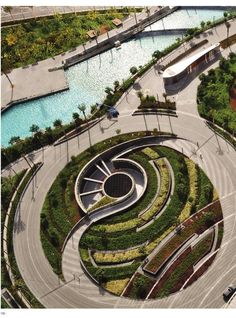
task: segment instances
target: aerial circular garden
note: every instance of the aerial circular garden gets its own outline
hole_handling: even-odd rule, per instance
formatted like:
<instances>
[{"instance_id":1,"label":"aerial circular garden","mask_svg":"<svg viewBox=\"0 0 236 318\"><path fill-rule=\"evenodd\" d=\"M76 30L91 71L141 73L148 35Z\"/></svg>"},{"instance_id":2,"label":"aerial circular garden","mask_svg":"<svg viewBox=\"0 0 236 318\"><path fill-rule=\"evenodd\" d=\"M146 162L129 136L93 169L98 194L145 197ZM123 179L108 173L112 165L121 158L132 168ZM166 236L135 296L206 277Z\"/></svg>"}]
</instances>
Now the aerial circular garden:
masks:
<instances>
[{"instance_id":1,"label":"aerial circular garden","mask_svg":"<svg viewBox=\"0 0 236 318\"><path fill-rule=\"evenodd\" d=\"M183 154L169 147L160 145L160 141L167 140L175 137L169 135L144 137L145 133L135 133L126 135L117 136L108 141L101 142L73 159L61 172L52 186L46 198L41 216L41 240L46 255L56 274L63 275L60 265L60 250L69 231L82 217L98 216L96 222L90 222L80 238L78 252L87 274L99 285L112 294L139 300L145 300L163 297L186 288L203 275L214 260L221 243L223 232L223 219L221 206L216 190L206 175L197 164Z\"/></svg>"}]
</instances>

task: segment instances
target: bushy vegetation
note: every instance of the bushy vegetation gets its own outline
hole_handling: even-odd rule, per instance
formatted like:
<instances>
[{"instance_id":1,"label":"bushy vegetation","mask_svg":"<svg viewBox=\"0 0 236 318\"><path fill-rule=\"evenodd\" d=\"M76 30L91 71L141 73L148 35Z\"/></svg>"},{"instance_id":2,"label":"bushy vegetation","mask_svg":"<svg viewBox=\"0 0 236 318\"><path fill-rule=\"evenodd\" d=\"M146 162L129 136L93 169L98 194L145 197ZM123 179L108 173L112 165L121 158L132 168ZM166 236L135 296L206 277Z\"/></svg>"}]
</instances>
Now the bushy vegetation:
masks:
<instances>
[{"instance_id":1,"label":"bushy vegetation","mask_svg":"<svg viewBox=\"0 0 236 318\"><path fill-rule=\"evenodd\" d=\"M124 294L125 297L127 297L135 299L143 299L143 300L147 297L148 293L153 285L155 281L146 276L143 275L139 273L136 273L132 280L129 284Z\"/></svg>"},{"instance_id":2,"label":"bushy vegetation","mask_svg":"<svg viewBox=\"0 0 236 318\"><path fill-rule=\"evenodd\" d=\"M107 32L116 26L111 21L116 18L123 19L128 13L127 11L121 12L118 12L115 7L105 12L100 13L95 11L91 11L85 14L56 14L52 17L36 18L24 23L8 27L2 28L2 69L8 70L14 68L28 65L64 52L76 47L88 41L87 31L94 30L99 35Z\"/></svg>"},{"instance_id":3,"label":"bushy vegetation","mask_svg":"<svg viewBox=\"0 0 236 318\"><path fill-rule=\"evenodd\" d=\"M198 104L198 108L200 115L209 120L214 122L229 132L234 134L236 131L236 112L230 108L230 92L231 88L235 86L236 70L236 53L230 53L228 60L222 57L218 68L209 70L208 75L203 74L199 76L201 83L198 88L197 98Z\"/></svg>"}]
</instances>

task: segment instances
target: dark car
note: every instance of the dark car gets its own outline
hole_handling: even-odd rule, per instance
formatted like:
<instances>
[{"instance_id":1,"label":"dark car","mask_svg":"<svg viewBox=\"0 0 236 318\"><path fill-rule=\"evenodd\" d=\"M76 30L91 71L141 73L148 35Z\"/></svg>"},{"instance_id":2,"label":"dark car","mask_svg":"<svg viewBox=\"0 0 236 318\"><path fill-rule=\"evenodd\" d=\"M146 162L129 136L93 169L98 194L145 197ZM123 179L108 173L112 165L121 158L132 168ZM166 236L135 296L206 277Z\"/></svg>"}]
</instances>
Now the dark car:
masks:
<instances>
[{"instance_id":1,"label":"dark car","mask_svg":"<svg viewBox=\"0 0 236 318\"><path fill-rule=\"evenodd\" d=\"M223 295L224 299L228 299L233 295L236 290L236 288L232 287L234 286L230 286L224 291Z\"/></svg>"}]
</instances>

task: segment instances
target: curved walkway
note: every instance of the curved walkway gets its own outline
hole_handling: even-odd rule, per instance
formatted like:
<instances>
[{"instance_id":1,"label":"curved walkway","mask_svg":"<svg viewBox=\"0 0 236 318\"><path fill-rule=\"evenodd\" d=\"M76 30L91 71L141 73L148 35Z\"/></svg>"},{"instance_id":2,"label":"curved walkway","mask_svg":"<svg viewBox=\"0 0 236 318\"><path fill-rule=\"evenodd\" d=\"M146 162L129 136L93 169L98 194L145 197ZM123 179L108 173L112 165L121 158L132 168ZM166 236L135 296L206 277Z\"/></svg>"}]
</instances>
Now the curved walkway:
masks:
<instances>
[{"instance_id":1,"label":"curved walkway","mask_svg":"<svg viewBox=\"0 0 236 318\"><path fill-rule=\"evenodd\" d=\"M187 154L204 170L218 191L221 201L224 218L224 234L221 248L215 260L210 268L198 281L188 288L167 298L150 301L142 302L116 297L98 288L80 269L78 255L72 251L78 249L76 242L68 241L71 253L67 261L68 268L71 272L66 283L61 282L53 272L44 255L40 240L40 212L47 193L56 176L67 163L66 143L56 147L48 147L45 153L45 162L37 176L36 186L33 193L33 184L29 187L24 196L21 206L21 218L25 225L25 230L18 234L14 233L14 250L17 262L23 278L32 291L45 307L52 308L64 308L135 307L178 307L185 308L220 307L224 305L222 294L225 288L232 283L236 283L236 258L235 254L236 244L236 215L235 211L236 201L236 152L221 137L217 137L206 125L204 120L198 117L195 102L198 78L177 95L178 118L165 116L146 116L146 124L143 116L136 116L134 121L127 111L137 108L138 102L131 90L127 96L129 104L123 99L119 106L120 114L119 120L112 123L104 119L101 124L105 129L100 129L99 124L91 128L92 144L114 136L117 128L121 129L122 133L146 129L147 124L148 129L159 128L163 131L173 132L186 140L172 140L163 142L166 144ZM89 145L88 133L86 131L79 139L75 138L68 142L69 150L69 156L76 155L86 149ZM158 81L150 71L145 76L147 85L152 82L151 87L156 85L155 93L158 89ZM63 269L65 268L64 257L63 258ZM40 159L40 153L36 158Z\"/></svg>"}]
</instances>

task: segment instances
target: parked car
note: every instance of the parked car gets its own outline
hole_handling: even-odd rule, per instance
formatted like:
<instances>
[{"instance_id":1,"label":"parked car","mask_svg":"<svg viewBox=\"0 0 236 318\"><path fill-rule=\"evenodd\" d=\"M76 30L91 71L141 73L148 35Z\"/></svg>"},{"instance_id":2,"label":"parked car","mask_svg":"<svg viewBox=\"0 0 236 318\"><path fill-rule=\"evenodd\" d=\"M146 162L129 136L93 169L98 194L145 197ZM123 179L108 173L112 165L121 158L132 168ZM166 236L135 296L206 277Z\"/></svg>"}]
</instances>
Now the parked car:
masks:
<instances>
[{"instance_id":1,"label":"parked car","mask_svg":"<svg viewBox=\"0 0 236 318\"><path fill-rule=\"evenodd\" d=\"M224 291L223 295L224 299L228 300L234 293L235 291L236 293L236 287L235 289L232 285L230 286Z\"/></svg>"}]
</instances>

